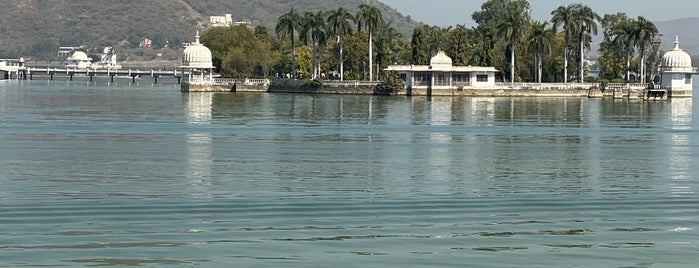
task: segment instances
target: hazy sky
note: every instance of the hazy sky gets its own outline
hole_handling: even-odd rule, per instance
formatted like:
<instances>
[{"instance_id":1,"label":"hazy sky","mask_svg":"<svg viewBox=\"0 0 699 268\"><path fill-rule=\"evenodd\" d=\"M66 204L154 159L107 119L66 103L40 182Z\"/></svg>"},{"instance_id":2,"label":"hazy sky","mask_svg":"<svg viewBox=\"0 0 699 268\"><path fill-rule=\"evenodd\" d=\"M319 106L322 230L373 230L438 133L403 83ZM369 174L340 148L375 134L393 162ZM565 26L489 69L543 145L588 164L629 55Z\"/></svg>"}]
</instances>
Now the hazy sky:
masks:
<instances>
[{"instance_id":1,"label":"hazy sky","mask_svg":"<svg viewBox=\"0 0 699 268\"><path fill-rule=\"evenodd\" d=\"M529 0L533 17L538 20L549 20L551 11L559 6L575 3L582 3L588 5L601 16L622 11L631 17L643 16L652 21L662 21L680 18L699 17L699 0L586 0L582 1L560 0ZM431 25L444 26L452 26L458 24L474 25L470 15L475 11L479 11L482 4L486 0L379 0L395 8L404 15L409 15L414 19Z\"/></svg>"}]
</instances>

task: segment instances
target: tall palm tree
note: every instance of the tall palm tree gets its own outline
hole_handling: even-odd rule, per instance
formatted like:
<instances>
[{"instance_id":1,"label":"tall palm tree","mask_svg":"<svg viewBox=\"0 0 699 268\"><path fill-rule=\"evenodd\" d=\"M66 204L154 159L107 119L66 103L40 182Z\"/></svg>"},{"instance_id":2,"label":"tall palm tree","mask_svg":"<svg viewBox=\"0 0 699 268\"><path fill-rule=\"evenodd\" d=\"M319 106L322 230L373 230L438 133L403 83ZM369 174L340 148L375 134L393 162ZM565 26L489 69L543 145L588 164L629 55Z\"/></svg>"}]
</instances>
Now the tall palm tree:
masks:
<instances>
[{"instance_id":1,"label":"tall palm tree","mask_svg":"<svg viewBox=\"0 0 699 268\"><path fill-rule=\"evenodd\" d=\"M630 64L632 56L634 53L634 48L637 42L636 35L636 24L633 19L628 19L623 21L616 26L613 32L615 36L612 42L617 45L623 48L623 51L625 51L626 57L626 76L625 76L627 83L630 79Z\"/></svg>"},{"instance_id":2,"label":"tall palm tree","mask_svg":"<svg viewBox=\"0 0 699 268\"><path fill-rule=\"evenodd\" d=\"M554 29L558 29L559 26L561 26L564 32L564 83L567 83L568 55L568 50L570 38L573 31L574 20L573 15L573 11L574 7L572 4L567 6L559 6L558 8L551 12L552 17L551 20Z\"/></svg>"},{"instance_id":3,"label":"tall palm tree","mask_svg":"<svg viewBox=\"0 0 699 268\"><path fill-rule=\"evenodd\" d=\"M541 84L542 78L542 55L547 51L551 51L551 46L555 38L555 33L553 29L547 29L548 22L537 22L532 25L527 42L529 44L529 48L535 53L536 63L536 72L537 82Z\"/></svg>"},{"instance_id":4,"label":"tall palm tree","mask_svg":"<svg viewBox=\"0 0 699 268\"><path fill-rule=\"evenodd\" d=\"M658 33L658 30L654 23L641 16L639 16L635 22L635 33L636 37L637 45L639 49L640 56L641 76L641 83L645 83L645 66L644 62L646 54L646 46L651 44L655 37Z\"/></svg>"},{"instance_id":5,"label":"tall palm tree","mask_svg":"<svg viewBox=\"0 0 699 268\"><path fill-rule=\"evenodd\" d=\"M305 12L303 19L302 33L301 37L306 44L312 46L313 68L313 72L312 79L317 79L320 73L318 54L318 50L319 46L325 43L327 38L326 31L326 26L324 12L319 11L315 13L311 12Z\"/></svg>"},{"instance_id":6,"label":"tall palm tree","mask_svg":"<svg viewBox=\"0 0 699 268\"><path fill-rule=\"evenodd\" d=\"M279 38L283 38L290 37L292 46L292 70L291 72L293 77L296 77L296 68L295 37L294 33L300 29L302 19L301 16L294 12L293 6L289 12L282 15L278 19L275 31Z\"/></svg>"},{"instance_id":7,"label":"tall palm tree","mask_svg":"<svg viewBox=\"0 0 699 268\"><path fill-rule=\"evenodd\" d=\"M590 42L590 38L585 38L589 34L597 35L598 31L597 21L601 21L601 17L590 8L589 6L581 4L574 4L573 12L574 24L573 28L578 36L580 44L580 78L579 80L582 84L584 81L584 48L589 46Z\"/></svg>"},{"instance_id":8,"label":"tall palm tree","mask_svg":"<svg viewBox=\"0 0 699 268\"><path fill-rule=\"evenodd\" d=\"M336 10L329 11L326 13L327 17L328 29L331 34L337 37L339 44L340 66L340 80L343 81L344 71L343 48L343 43L342 36L352 33L352 29L351 22L355 22L355 18L343 7L340 7Z\"/></svg>"},{"instance_id":9,"label":"tall palm tree","mask_svg":"<svg viewBox=\"0 0 699 268\"><path fill-rule=\"evenodd\" d=\"M521 10L509 9L503 19L496 24L497 34L507 39L509 43L511 56L510 71L510 79L511 83L514 83L515 77L515 44L524 37L525 31L529 23L529 17L525 10Z\"/></svg>"},{"instance_id":10,"label":"tall palm tree","mask_svg":"<svg viewBox=\"0 0 699 268\"><path fill-rule=\"evenodd\" d=\"M362 28L366 28L369 34L368 46L369 48L369 81L373 81L373 35L377 30L382 28L385 23L382 16L381 12L377 7L366 4L359 5L359 10L356 15L356 19L359 32Z\"/></svg>"}]
</instances>

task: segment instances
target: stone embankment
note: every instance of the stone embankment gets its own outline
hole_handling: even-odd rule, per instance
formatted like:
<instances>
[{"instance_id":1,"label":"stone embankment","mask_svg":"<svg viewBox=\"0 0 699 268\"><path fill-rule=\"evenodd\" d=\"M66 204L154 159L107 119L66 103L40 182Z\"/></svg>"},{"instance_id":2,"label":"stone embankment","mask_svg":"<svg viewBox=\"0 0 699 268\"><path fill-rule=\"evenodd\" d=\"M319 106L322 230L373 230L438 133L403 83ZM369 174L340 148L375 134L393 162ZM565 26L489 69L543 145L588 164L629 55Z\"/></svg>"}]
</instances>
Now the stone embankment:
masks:
<instances>
[{"instance_id":1,"label":"stone embankment","mask_svg":"<svg viewBox=\"0 0 699 268\"><path fill-rule=\"evenodd\" d=\"M187 92L243 92L276 93L321 94L383 95L418 96L493 97L580 97L599 98L611 96L615 98L634 98L643 95L643 91L635 88L626 88L622 90L610 90L604 91L600 90L597 84L570 84L563 86L557 83L555 87L541 86L546 84L539 84L535 87L523 86L513 86L501 84L493 88L478 89L457 87L432 89L426 88L402 89L391 92L379 91L377 82L357 81L325 81L321 84L310 81L283 79L270 80L266 79L221 79L217 78L205 84L198 81L187 81L182 83L182 91Z\"/></svg>"}]
</instances>

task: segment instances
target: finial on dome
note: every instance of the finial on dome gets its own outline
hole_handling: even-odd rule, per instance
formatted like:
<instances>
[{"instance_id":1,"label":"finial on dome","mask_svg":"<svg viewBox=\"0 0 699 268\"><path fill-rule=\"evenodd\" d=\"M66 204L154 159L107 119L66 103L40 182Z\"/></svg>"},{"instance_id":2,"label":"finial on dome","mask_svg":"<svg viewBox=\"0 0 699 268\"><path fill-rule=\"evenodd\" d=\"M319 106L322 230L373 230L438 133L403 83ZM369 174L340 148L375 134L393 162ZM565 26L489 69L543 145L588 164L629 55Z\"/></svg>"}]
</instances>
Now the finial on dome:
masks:
<instances>
[{"instance_id":1,"label":"finial on dome","mask_svg":"<svg viewBox=\"0 0 699 268\"><path fill-rule=\"evenodd\" d=\"M680 50L679 45L679 38L680 37L676 36L674 44L675 46L674 45L674 50Z\"/></svg>"},{"instance_id":2,"label":"finial on dome","mask_svg":"<svg viewBox=\"0 0 699 268\"><path fill-rule=\"evenodd\" d=\"M199 35L199 32L197 29L195 39L195 44L197 44L201 41L199 41L200 37Z\"/></svg>"}]
</instances>

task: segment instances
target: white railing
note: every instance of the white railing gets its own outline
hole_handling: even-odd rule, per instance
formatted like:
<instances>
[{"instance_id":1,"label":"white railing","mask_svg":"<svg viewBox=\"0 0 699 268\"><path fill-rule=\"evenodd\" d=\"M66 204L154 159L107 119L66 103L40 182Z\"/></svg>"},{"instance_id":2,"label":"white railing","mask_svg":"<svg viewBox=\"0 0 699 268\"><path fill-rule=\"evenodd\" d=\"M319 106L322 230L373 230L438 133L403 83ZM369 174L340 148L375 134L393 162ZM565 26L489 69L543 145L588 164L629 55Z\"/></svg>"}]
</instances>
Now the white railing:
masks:
<instances>
[{"instance_id":1,"label":"white railing","mask_svg":"<svg viewBox=\"0 0 699 268\"><path fill-rule=\"evenodd\" d=\"M351 87L370 86L375 86L381 83L377 81L322 81L323 85L323 86L334 87Z\"/></svg>"},{"instance_id":2,"label":"white railing","mask_svg":"<svg viewBox=\"0 0 699 268\"><path fill-rule=\"evenodd\" d=\"M210 80L206 79L192 78L188 81L193 84L199 83L203 83L211 81L213 84L226 85L230 85L237 84L242 85L261 86L265 86L270 84L270 79L254 79L222 78L214 78Z\"/></svg>"},{"instance_id":3,"label":"white railing","mask_svg":"<svg viewBox=\"0 0 699 268\"><path fill-rule=\"evenodd\" d=\"M662 67L659 67L659 71L662 72L666 72L685 73L698 73L699 69L696 67L677 67L666 66Z\"/></svg>"},{"instance_id":4,"label":"white railing","mask_svg":"<svg viewBox=\"0 0 699 268\"><path fill-rule=\"evenodd\" d=\"M574 89L588 89L599 85L596 83L518 83L502 82L498 82L494 84L496 88L519 89L551 90Z\"/></svg>"},{"instance_id":5,"label":"white railing","mask_svg":"<svg viewBox=\"0 0 699 268\"><path fill-rule=\"evenodd\" d=\"M606 86L606 88L612 88L631 89L645 89L649 87L649 84L647 83L608 83Z\"/></svg>"}]
</instances>

